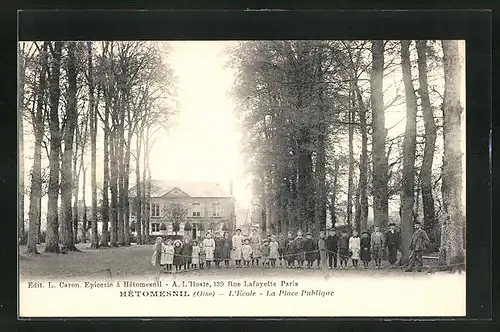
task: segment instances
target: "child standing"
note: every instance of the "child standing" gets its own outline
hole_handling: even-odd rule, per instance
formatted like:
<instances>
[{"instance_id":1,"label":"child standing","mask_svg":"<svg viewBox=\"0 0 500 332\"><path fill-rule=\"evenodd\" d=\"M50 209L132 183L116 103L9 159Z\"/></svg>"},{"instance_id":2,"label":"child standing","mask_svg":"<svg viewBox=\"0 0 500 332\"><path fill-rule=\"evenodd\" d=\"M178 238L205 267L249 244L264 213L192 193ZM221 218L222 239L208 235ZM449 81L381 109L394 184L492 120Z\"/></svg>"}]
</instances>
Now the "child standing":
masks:
<instances>
[{"instance_id":1,"label":"child standing","mask_svg":"<svg viewBox=\"0 0 500 332\"><path fill-rule=\"evenodd\" d=\"M264 244L261 246L260 251L261 256L262 260L262 265L265 267L269 267L269 258L270 252L269 241L267 238L264 240Z\"/></svg>"},{"instance_id":2,"label":"child standing","mask_svg":"<svg viewBox=\"0 0 500 332\"><path fill-rule=\"evenodd\" d=\"M249 267L251 259L252 253L252 247L251 247L249 239L245 239L242 248L242 256L244 264L245 267Z\"/></svg>"},{"instance_id":3,"label":"child standing","mask_svg":"<svg viewBox=\"0 0 500 332\"><path fill-rule=\"evenodd\" d=\"M316 259L317 254L316 250L316 246L315 242L312 237L312 234L308 232L306 235L306 239L303 246L305 253L305 258L307 262L307 268L310 269L312 268L313 264Z\"/></svg>"},{"instance_id":4,"label":"child standing","mask_svg":"<svg viewBox=\"0 0 500 332\"><path fill-rule=\"evenodd\" d=\"M172 273L172 268L175 250L173 244L171 240L168 240L166 245L164 249L165 260L166 270L167 272Z\"/></svg>"},{"instance_id":5,"label":"child standing","mask_svg":"<svg viewBox=\"0 0 500 332\"><path fill-rule=\"evenodd\" d=\"M349 240L349 249L352 254L351 258L353 264L353 268L357 268L358 264L358 261L360 257L360 239L357 232L354 229L353 234Z\"/></svg>"},{"instance_id":6,"label":"child standing","mask_svg":"<svg viewBox=\"0 0 500 332\"><path fill-rule=\"evenodd\" d=\"M338 240L338 248L340 264L341 269L344 265L346 269L349 256L349 239L347 233L347 231L343 230L340 237Z\"/></svg>"},{"instance_id":7,"label":"child standing","mask_svg":"<svg viewBox=\"0 0 500 332\"><path fill-rule=\"evenodd\" d=\"M252 248L252 266L254 266L255 262L257 267L259 264L259 260L261 256L260 251L261 243L261 239L259 234L258 233L256 228L255 228L253 229L252 230L252 234L249 239L250 240L250 244Z\"/></svg>"},{"instance_id":8,"label":"child standing","mask_svg":"<svg viewBox=\"0 0 500 332\"><path fill-rule=\"evenodd\" d=\"M194 269L198 268L199 263L200 259L199 260L200 248L196 240L192 242L191 261L191 268Z\"/></svg>"},{"instance_id":9,"label":"child standing","mask_svg":"<svg viewBox=\"0 0 500 332\"><path fill-rule=\"evenodd\" d=\"M280 255L279 254L279 245L278 243L275 235L271 235L271 240L269 244L270 249L269 258L271 266L274 267L276 266L276 260L279 259Z\"/></svg>"},{"instance_id":10,"label":"child standing","mask_svg":"<svg viewBox=\"0 0 500 332\"><path fill-rule=\"evenodd\" d=\"M191 266L192 246L192 245L187 237L185 240L185 241L182 252L182 256L184 265L184 270L189 270Z\"/></svg>"},{"instance_id":11,"label":"child standing","mask_svg":"<svg viewBox=\"0 0 500 332\"><path fill-rule=\"evenodd\" d=\"M200 269L204 269L204 267L206 260L206 252L202 242L200 242L199 245L199 263Z\"/></svg>"},{"instance_id":12,"label":"child standing","mask_svg":"<svg viewBox=\"0 0 500 332\"><path fill-rule=\"evenodd\" d=\"M203 241L203 246L205 250L207 268L209 268L210 270L211 264L211 263L214 259L215 243L214 239L211 238L211 234L207 233L206 237Z\"/></svg>"},{"instance_id":13,"label":"child standing","mask_svg":"<svg viewBox=\"0 0 500 332\"><path fill-rule=\"evenodd\" d=\"M183 243L179 240L176 240L174 243L174 255L173 264L174 264L176 268L176 272L180 272L183 264L182 249L183 249L182 244Z\"/></svg>"},{"instance_id":14,"label":"child standing","mask_svg":"<svg viewBox=\"0 0 500 332\"><path fill-rule=\"evenodd\" d=\"M368 233L366 231L362 233L362 236L360 242L360 251L361 249L360 255L364 268L367 268L371 258L370 244L371 240Z\"/></svg>"}]
</instances>

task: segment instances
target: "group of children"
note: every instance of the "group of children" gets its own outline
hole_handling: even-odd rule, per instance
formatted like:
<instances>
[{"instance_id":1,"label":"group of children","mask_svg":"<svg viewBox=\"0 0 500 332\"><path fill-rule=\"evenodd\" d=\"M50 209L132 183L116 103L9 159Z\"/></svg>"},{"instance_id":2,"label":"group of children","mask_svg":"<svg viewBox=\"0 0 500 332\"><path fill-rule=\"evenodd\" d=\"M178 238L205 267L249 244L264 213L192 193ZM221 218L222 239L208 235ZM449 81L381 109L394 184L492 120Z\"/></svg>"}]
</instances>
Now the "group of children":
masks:
<instances>
[{"instance_id":1,"label":"group of children","mask_svg":"<svg viewBox=\"0 0 500 332\"><path fill-rule=\"evenodd\" d=\"M294 237L293 232L288 232L288 237L272 235L262 239L257 230L253 229L250 236L244 238L239 228L234 236L230 237L227 231L222 235L216 231L214 239L209 232L204 239L199 241L186 239L184 243L180 240L168 240L164 242L161 237L156 238L155 249L152 260L153 265L158 266L166 272L172 273L175 265L175 272L186 270L212 268L212 262L220 269L222 261L227 269L230 265L230 261L234 260L237 268L255 266L261 266L265 268L272 268L278 265L288 268L312 268L316 260L318 268L337 267L337 253L341 268L347 268L349 259L352 261L353 268L357 268L359 260L363 261L363 265L366 269L373 255L377 269L381 266L382 254L384 243L384 236L376 227L374 233L363 232L361 238L355 230L349 238L346 231L342 232L339 238L333 230L327 237L322 231L318 239L313 239L312 234L307 232L304 238L300 229Z\"/></svg>"}]
</instances>

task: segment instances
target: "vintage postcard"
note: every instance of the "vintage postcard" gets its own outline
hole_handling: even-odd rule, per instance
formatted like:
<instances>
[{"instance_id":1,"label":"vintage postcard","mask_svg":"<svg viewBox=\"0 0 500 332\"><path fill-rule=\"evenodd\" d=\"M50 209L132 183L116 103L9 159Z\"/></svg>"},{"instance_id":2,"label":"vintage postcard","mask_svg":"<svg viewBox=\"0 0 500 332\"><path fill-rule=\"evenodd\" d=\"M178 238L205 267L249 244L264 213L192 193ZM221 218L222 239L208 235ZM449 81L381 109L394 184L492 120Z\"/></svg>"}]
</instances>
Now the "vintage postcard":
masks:
<instances>
[{"instance_id":1,"label":"vintage postcard","mask_svg":"<svg viewBox=\"0 0 500 332\"><path fill-rule=\"evenodd\" d=\"M51 41L19 41L19 108L19 317L291 317L367 317L466 316L465 231L465 42L461 40L283 40L222 41Z\"/></svg>"}]
</instances>

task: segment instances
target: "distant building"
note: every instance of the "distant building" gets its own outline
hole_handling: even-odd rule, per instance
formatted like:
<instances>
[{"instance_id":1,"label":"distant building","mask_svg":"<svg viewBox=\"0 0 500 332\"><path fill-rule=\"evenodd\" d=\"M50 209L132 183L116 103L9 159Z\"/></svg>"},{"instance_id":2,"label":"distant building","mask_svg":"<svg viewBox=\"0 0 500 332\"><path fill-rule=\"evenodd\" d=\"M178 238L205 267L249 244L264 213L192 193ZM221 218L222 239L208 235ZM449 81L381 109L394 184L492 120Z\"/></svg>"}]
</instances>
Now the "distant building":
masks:
<instances>
[{"instance_id":1,"label":"distant building","mask_svg":"<svg viewBox=\"0 0 500 332\"><path fill-rule=\"evenodd\" d=\"M180 220L178 235L186 236L190 238L204 237L207 232L214 232L218 231L222 232L225 224L227 230L234 231L236 219L235 210L235 200L232 193L232 185L227 188L217 183L201 181L194 182L184 181L171 181L153 180L151 186L150 221L149 229L152 236L159 235L172 235L176 234L173 229L173 222L167 217L169 207L174 203L178 203L187 213L181 222ZM131 189L130 196L132 200L135 195L135 188ZM131 208L131 217L135 220L135 211ZM188 230L185 229L188 224L192 227Z\"/></svg>"}]
</instances>

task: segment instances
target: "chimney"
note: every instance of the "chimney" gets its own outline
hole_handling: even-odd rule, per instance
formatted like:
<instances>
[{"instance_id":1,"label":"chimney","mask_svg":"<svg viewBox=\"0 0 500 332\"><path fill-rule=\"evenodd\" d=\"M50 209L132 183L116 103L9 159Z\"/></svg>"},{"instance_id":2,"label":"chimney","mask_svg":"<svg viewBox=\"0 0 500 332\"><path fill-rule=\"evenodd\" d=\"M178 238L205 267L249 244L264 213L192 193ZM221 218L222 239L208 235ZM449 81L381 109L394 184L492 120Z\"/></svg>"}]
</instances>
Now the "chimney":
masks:
<instances>
[{"instance_id":1,"label":"chimney","mask_svg":"<svg viewBox=\"0 0 500 332\"><path fill-rule=\"evenodd\" d=\"M229 184L230 196L233 196L233 180L231 179Z\"/></svg>"}]
</instances>

